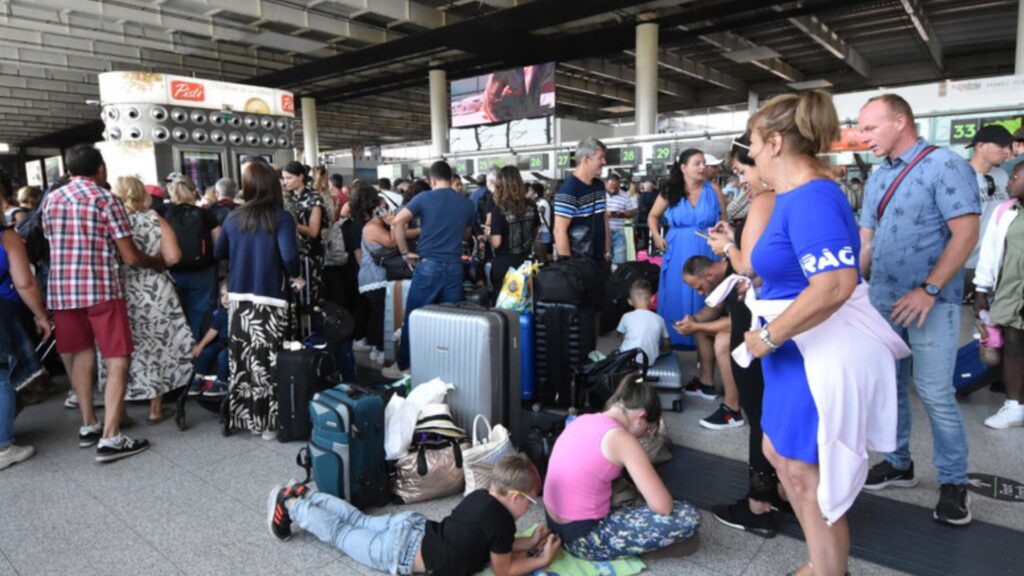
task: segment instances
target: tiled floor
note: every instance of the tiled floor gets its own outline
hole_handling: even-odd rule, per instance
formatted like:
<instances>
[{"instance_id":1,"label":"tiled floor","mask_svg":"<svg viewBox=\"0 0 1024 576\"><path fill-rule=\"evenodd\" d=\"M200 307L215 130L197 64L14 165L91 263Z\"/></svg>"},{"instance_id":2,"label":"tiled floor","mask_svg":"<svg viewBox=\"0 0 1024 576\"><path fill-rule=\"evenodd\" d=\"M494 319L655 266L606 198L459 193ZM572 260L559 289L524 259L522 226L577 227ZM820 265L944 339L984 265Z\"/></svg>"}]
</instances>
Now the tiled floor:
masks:
<instances>
[{"instance_id":1,"label":"tiled floor","mask_svg":"<svg viewBox=\"0 0 1024 576\"><path fill-rule=\"evenodd\" d=\"M17 441L37 447L38 456L0 473L0 574L36 575L283 574L372 574L306 534L282 544L268 536L264 522L265 496L271 487L301 473L293 459L300 445L263 441L244 433L222 438L214 415L191 405L189 430L179 432L170 421L155 427L140 424L128 433L148 437L154 445L146 454L104 466L93 463L93 450L78 450L75 436L79 412L61 407L62 398L54 397L43 404L29 408L16 422ZM658 575L751 575L784 574L800 565L806 556L803 542L782 536L767 540L723 527L706 511L698 540L683 557L649 560L647 573ZM997 409L1003 399L983 389L961 404L971 443L971 470L1024 480L1024 458L1019 457L1024 430L994 431L982 427L982 420ZM687 399L684 413L668 415L672 439L678 444L741 460L745 458L747 428L716 432L701 429L696 422L714 409L714 402ZM931 522L930 511L937 497L929 432L923 410L915 398L913 448L921 484L917 488L884 492L886 497L921 505L921 522ZM974 518L1024 531L1024 504L1009 504L975 497ZM459 499L451 498L408 507L437 520L445 516ZM855 575L896 574L887 568L852 559L850 570ZM137 420L144 421L146 407L139 405L128 408ZM519 522L522 528L542 518L536 511ZM616 345L612 340L602 340L603 350Z\"/></svg>"}]
</instances>

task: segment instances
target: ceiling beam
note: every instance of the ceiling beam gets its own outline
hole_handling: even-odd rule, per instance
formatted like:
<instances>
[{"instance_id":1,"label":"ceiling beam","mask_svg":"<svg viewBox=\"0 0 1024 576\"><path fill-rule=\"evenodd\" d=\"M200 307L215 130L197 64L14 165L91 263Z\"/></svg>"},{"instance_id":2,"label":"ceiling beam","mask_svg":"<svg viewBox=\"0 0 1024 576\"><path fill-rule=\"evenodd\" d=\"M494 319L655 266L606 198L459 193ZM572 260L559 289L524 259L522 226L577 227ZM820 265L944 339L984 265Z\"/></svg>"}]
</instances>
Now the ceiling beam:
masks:
<instances>
[{"instance_id":1,"label":"ceiling beam","mask_svg":"<svg viewBox=\"0 0 1024 576\"><path fill-rule=\"evenodd\" d=\"M734 92L746 94L747 90L745 82L740 79L724 73L688 58L661 49L658 54L658 66L662 67Z\"/></svg>"},{"instance_id":2,"label":"ceiling beam","mask_svg":"<svg viewBox=\"0 0 1024 576\"><path fill-rule=\"evenodd\" d=\"M919 38L924 44L933 62L939 71L944 70L944 66L942 48L938 38L927 17L922 6L918 0L901 0L901 5L907 16L910 20Z\"/></svg>"},{"instance_id":3,"label":"ceiling beam","mask_svg":"<svg viewBox=\"0 0 1024 576\"><path fill-rule=\"evenodd\" d=\"M587 58L580 60L560 63L560 66L576 70L603 78L635 86L636 82L635 78L636 72L634 67L617 65L602 59L594 58ZM694 90L690 87L678 81L662 78L658 78L658 91L669 96L695 101L696 97Z\"/></svg>"},{"instance_id":4,"label":"ceiling beam","mask_svg":"<svg viewBox=\"0 0 1024 576\"><path fill-rule=\"evenodd\" d=\"M726 52L748 49L758 47L757 44L733 32L720 32L699 36L702 40ZM765 59L749 61L749 63L789 82L798 82L804 80L804 74L778 57Z\"/></svg>"},{"instance_id":5,"label":"ceiling beam","mask_svg":"<svg viewBox=\"0 0 1024 576\"><path fill-rule=\"evenodd\" d=\"M790 23L807 35L827 51L846 63L852 69L865 78L871 78L871 65L854 48L844 41L841 37L815 16L806 15L787 19Z\"/></svg>"}]
</instances>

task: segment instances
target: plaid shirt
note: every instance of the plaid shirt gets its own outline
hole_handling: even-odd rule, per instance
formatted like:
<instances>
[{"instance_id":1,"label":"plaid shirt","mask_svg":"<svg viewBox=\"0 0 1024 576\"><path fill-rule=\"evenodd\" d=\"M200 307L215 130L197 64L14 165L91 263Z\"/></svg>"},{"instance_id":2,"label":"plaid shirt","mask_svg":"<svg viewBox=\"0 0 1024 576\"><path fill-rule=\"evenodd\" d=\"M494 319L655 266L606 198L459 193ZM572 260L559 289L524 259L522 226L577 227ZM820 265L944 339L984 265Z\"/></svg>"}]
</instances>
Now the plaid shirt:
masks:
<instances>
[{"instance_id":1,"label":"plaid shirt","mask_svg":"<svg viewBox=\"0 0 1024 576\"><path fill-rule=\"evenodd\" d=\"M119 255L114 240L131 236L131 229L121 201L90 178L74 177L70 183L48 194L42 206L42 227L50 245L50 272L46 302L51 310L86 308L105 301L123 298L122 278L119 269Z\"/></svg>"}]
</instances>

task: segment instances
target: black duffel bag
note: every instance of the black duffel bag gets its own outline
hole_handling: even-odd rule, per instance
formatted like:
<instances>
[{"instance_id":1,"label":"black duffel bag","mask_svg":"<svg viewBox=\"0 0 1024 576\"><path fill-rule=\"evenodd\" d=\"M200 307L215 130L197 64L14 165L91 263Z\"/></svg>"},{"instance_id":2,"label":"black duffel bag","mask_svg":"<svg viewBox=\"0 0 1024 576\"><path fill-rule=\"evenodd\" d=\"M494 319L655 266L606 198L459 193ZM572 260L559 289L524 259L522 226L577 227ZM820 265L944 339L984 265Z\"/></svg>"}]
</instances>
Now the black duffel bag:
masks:
<instances>
[{"instance_id":1,"label":"black duffel bag","mask_svg":"<svg viewBox=\"0 0 1024 576\"><path fill-rule=\"evenodd\" d=\"M637 372L641 378L646 378L649 365L649 360L645 352L639 348L616 352L599 361L587 364L577 369L573 377L573 404L580 413L600 412L604 410L608 401L614 393L621 379L630 373ZM638 356L642 356L642 362L637 361Z\"/></svg>"},{"instance_id":2,"label":"black duffel bag","mask_svg":"<svg viewBox=\"0 0 1024 576\"><path fill-rule=\"evenodd\" d=\"M556 303L579 304L589 304L591 300L591 290L595 280L596 272L596 265L590 258L580 257L574 257L553 262L540 268L534 280L534 297L536 301Z\"/></svg>"}]
</instances>

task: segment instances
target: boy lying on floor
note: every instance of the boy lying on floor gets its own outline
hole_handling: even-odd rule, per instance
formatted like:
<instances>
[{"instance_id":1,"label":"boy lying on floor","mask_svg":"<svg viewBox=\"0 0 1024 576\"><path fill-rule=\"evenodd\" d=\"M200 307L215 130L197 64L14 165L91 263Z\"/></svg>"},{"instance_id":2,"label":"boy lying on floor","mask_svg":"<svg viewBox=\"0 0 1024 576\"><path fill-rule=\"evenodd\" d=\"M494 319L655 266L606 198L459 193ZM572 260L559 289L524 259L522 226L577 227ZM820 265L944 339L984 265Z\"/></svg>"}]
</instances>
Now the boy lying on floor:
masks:
<instances>
[{"instance_id":1,"label":"boy lying on floor","mask_svg":"<svg viewBox=\"0 0 1024 576\"><path fill-rule=\"evenodd\" d=\"M495 576L520 576L548 566L560 546L560 540L543 525L530 537L516 538L516 521L530 510L540 489L539 475L527 456L519 454L504 457L494 467L490 490L475 490L459 503L450 515L441 522L435 522L414 511L378 516L366 516L349 503L333 496L317 492L300 483L274 488L268 498L268 526L272 535L282 541L290 539L292 523L330 544L361 564L392 575L431 574L438 576L471 576L491 565Z\"/></svg>"}]
</instances>

